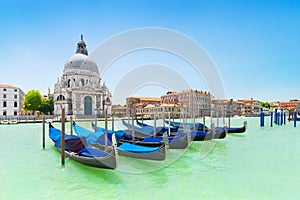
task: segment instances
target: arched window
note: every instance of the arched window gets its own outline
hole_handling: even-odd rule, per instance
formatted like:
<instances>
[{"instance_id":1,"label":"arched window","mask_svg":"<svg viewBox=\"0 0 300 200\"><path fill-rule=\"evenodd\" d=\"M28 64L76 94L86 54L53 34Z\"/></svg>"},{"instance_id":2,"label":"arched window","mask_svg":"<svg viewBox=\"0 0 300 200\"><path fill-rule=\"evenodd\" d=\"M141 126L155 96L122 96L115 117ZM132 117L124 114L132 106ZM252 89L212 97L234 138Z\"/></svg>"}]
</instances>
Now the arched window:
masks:
<instances>
[{"instance_id":1,"label":"arched window","mask_svg":"<svg viewBox=\"0 0 300 200\"><path fill-rule=\"evenodd\" d=\"M92 98L90 96L86 96L84 99L84 115L92 115Z\"/></svg>"},{"instance_id":2,"label":"arched window","mask_svg":"<svg viewBox=\"0 0 300 200\"><path fill-rule=\"evenodd\" d=\"M7 114L7 112L5 111L3 111L3 116L6 116Z\"/></svg>"},{"instance_id":3,"label":"arched window","mask_svg":"<svg viewBox=\"0 0 300 200\"><path fill-rule=\"evenodd\" d=\"M7 107L7 102L5 101L3 101L3 107Z\"/></svg>"},{"instance_id":4,"label":"arched window","mask_svg":"<svg viewBox=\"0 0 300 200\"><path fill-rule=\"evenodd\" d=\"M65 100L65 97L63 95L59 95L57 98L57 100Z\"/></svg>"},{"instance_id":5,"label":"arched window","mask_svg":"<svg viewBox=\"0 0 300 200\"><path fill-rule=\"evenodd\" d=\"M14 102L14 107L18 107L18 102Z\"/></svg>"},{"instance_id":6,"label":"arched window","mask_svg":"<svg viewBox=\"0 0 300 200\"><path fill-rule=\"evenodd\" d=\"M84 80L85 79L81 79L81 86L84 86L85 85Z\"/></svg>"},{"instance_id":7,"label":"arched window","mask_svg":"<svg viewBox=\"0 0 300 200\"><path fill-rule=\"evenodd\" d=\"M68 83L67 87L69 88L71 84L71 80L69 79L68 78Z\"/></svg>"}]
</instances>

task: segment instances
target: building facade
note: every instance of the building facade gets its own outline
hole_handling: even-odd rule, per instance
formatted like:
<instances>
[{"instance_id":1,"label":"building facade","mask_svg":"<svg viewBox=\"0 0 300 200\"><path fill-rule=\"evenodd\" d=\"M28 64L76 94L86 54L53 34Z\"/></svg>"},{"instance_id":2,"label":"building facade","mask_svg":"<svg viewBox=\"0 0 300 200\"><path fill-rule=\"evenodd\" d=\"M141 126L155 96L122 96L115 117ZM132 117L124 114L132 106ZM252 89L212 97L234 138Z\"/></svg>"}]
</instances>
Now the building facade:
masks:
<instances>
[{"instance_id":1,"label":"building facade","mask_svg":"<svg viewBox=\"0 0 300 200\"><path fill-rule=\"evenodd\" d=\"M137 114L142 114L143 110L146 106L150 104L154 106L159 106L161 102L160 98L150 97L140 97L132 96L127 98L126 99L126 116L132 116L132 114L136 115Z\"/></svg>"},{"instance_id":2,"label":"building facade","mask_svg":"<svg viewBox=\"0 0 300 200\"><path fill-rule=\"evenodd\" d=\"M286 110L290 110L297 111L299 102L300 102L300 100L291 100L287 101L283 101L279 102L278 107L275 108Z\"/></svg>"},{"instance_id":3,"label":"building facade","mask_svg":"<svg viewBox=\"0 0 300 200\"><path fill-rule=\"evenodd\" d=\"M221 117L225 116L225 101L224 99L212 98L211 107L211 113L212 117Z\"/></svg>"},{"instance_id":4,"label":"building facade","mask_svg":"<svg viewBox=\"0 0 300 200\"><path fill-rule=\"evenodd\" d=\"M252 99L248 99L244 100L238 100L238 102L242 103L242 115L245 116L250 117L255 116L259 116L260 114L260 109L261 107L259 101Z\"/></svg>"},{"instance_id":5,"label":"building facade","mask_svg":"<svg viewBox=\"0 0 300 200\"><path fill-rule=\"evenodd\" d=\"M164 104L177 104L181 107L188 112L188 117L195 117L204 116L202 115L210 116L211 102L211 95L209 92L189 89L190 90L184 90L180 92L168 92L165 94L161 96L161 102Z\"/></svg>"},{"instance_id":6,"label":"building facade","mask_svg":"<svg viewBox=\"0 0 300 200\"><path fill-rule=\"evenodd\" d=\"M24 100L25 98L25 94L20 88L13 86L5 84L0 84L0 116L7 117L13 116L17 116L21 114L23 107Z\"/></svg>"},{"instance_id":7,"label":"building facade","mask_svg":"<svg viewBox=\"0 0 300 200\"><path fill-rule=\"evenodd\" d=\"M125 117L126 115L126 106L117 105L113 105L115 106L112 106L112 114L117 117Z\"/></svg>"},{"instance_id":8,"label":"building facade","mask_svg":"<svg viewBox=\"0 0 300 200\"><path fill-rule=\"evenodd\" d=\"M103 114L105 107L105 101L107 98L111 98L111 94L105 84L101 85L101 79L100 74L98 70L97 64L89 57L85 42L84 43L83 38L81 35L81 40L77 44L76 53L65 63L63 73L61 77L54 86L54 114L59 115L61 114L62 107L64 107L67 115L85 116L98 115Z\"/></svg>"}]
</instances>

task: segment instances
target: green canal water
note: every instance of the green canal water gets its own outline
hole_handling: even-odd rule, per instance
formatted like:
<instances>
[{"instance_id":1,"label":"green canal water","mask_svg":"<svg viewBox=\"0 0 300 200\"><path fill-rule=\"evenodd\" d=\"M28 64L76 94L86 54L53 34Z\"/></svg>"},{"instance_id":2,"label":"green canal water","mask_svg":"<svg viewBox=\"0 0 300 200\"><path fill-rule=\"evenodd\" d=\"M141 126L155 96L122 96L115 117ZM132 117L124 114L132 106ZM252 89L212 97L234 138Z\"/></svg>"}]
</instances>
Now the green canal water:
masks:
<instances>
[{"instance_id":1,"label":"green canal water","mask_svg":"<svg viewBox=\"0 0 300 200\"><path fill-rule=\"evenodd\" d=\"M174 150L168 150L168 159L162 162L141 160L123 157L119 157L117 170L107 170L88 167L68 159L64 168L60 164L60 155L47 135L45 151L41 147L42 124L0 125L1 147L0 156L0 199L144 199L299 199L300 193L300 122L295 129L292 123L282 126L269 127L268 117L264 128L259 127L259 118L245 118L243 119L232 119L231 126L241 126L244 120L248 120L248 128L246 133L228 135L225 139L214 142L193 142L186 151ZM83 126L89 127L90 123L79 123ZM210 145L214 148L203 148ZM67 124L66 130L69 130L69 124ZM57 128L61 124L54 124Z\"/></svg>"}]
</instances>

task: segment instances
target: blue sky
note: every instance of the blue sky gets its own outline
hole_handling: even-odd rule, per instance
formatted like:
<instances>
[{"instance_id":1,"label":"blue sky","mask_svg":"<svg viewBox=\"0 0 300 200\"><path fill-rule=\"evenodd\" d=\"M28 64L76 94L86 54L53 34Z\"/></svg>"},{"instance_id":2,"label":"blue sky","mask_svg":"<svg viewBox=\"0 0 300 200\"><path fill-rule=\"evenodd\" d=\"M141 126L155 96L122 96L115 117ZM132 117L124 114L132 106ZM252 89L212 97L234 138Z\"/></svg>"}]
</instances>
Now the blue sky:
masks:
<instances>
[{"instance_id":1,"label":"blue sky","mask_svg":"<svg viewBox=\"0 0 300 200\"><path fill-rule=\"evenodd\" d=\"M83 33L90 52L106 39L123 31L145 27L159 27L171 29L182 33L192 38L204 48L216 65L220 73L224 84L226 97L235 99L252 98L267 101L295 99L300 99L300 1L225 1L221 0L217 1L173 1L169 0L161 1L140 0L132 1L88 1L13 1L1 1L0 25L1 25L0 37L2 48L0 59L1 78L0 83L10 84L20 87L26 92L32 89L38 89L43 93L47 93L47 87L53 89L53 85L62 74L64 63L75 53L76 44ZM175 66L176 70L191 77L191 88L207 90L202 80L197 80L189 70L185 70L183 62L169 55L159 55L155 52L149 51L142 55L138 53L125 57L114 64L115 71L104 75L103 79L110 88L114 88L118 69L122 68L123 71L130 70L130 65L146 62L160 62ZM147 86L136 93L137 95L160 96L166 89L155 86Z\"/></svg>"}]
</instances>

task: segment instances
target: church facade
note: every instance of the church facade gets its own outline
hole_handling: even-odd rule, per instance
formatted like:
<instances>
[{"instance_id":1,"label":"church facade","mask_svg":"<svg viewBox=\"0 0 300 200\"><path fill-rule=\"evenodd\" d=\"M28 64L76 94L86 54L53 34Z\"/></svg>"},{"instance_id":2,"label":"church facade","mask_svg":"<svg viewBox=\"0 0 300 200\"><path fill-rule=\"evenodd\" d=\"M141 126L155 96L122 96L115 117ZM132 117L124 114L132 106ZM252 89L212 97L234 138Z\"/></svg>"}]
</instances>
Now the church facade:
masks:
<instances>
[{"instance_id":1,"label":"church facade","mask_svg":"<svg viewBox=\"0 0 300 200\"><path fill-rule=\"evenodd\" d=\"M62 107L64 107L66 115L87 116L96 115L98 116L103 113L105 107L104 103L107 98L111 98L111 93L105 85L105 83L101 84L101 79L100 74L98 70L97 64L88 56L88 52L82 35L80 40L77 45L76 53L65 63L63 73L61 77L54 86L54 114L59 115L61 114Z\"/></svg>"}]
</instances>

